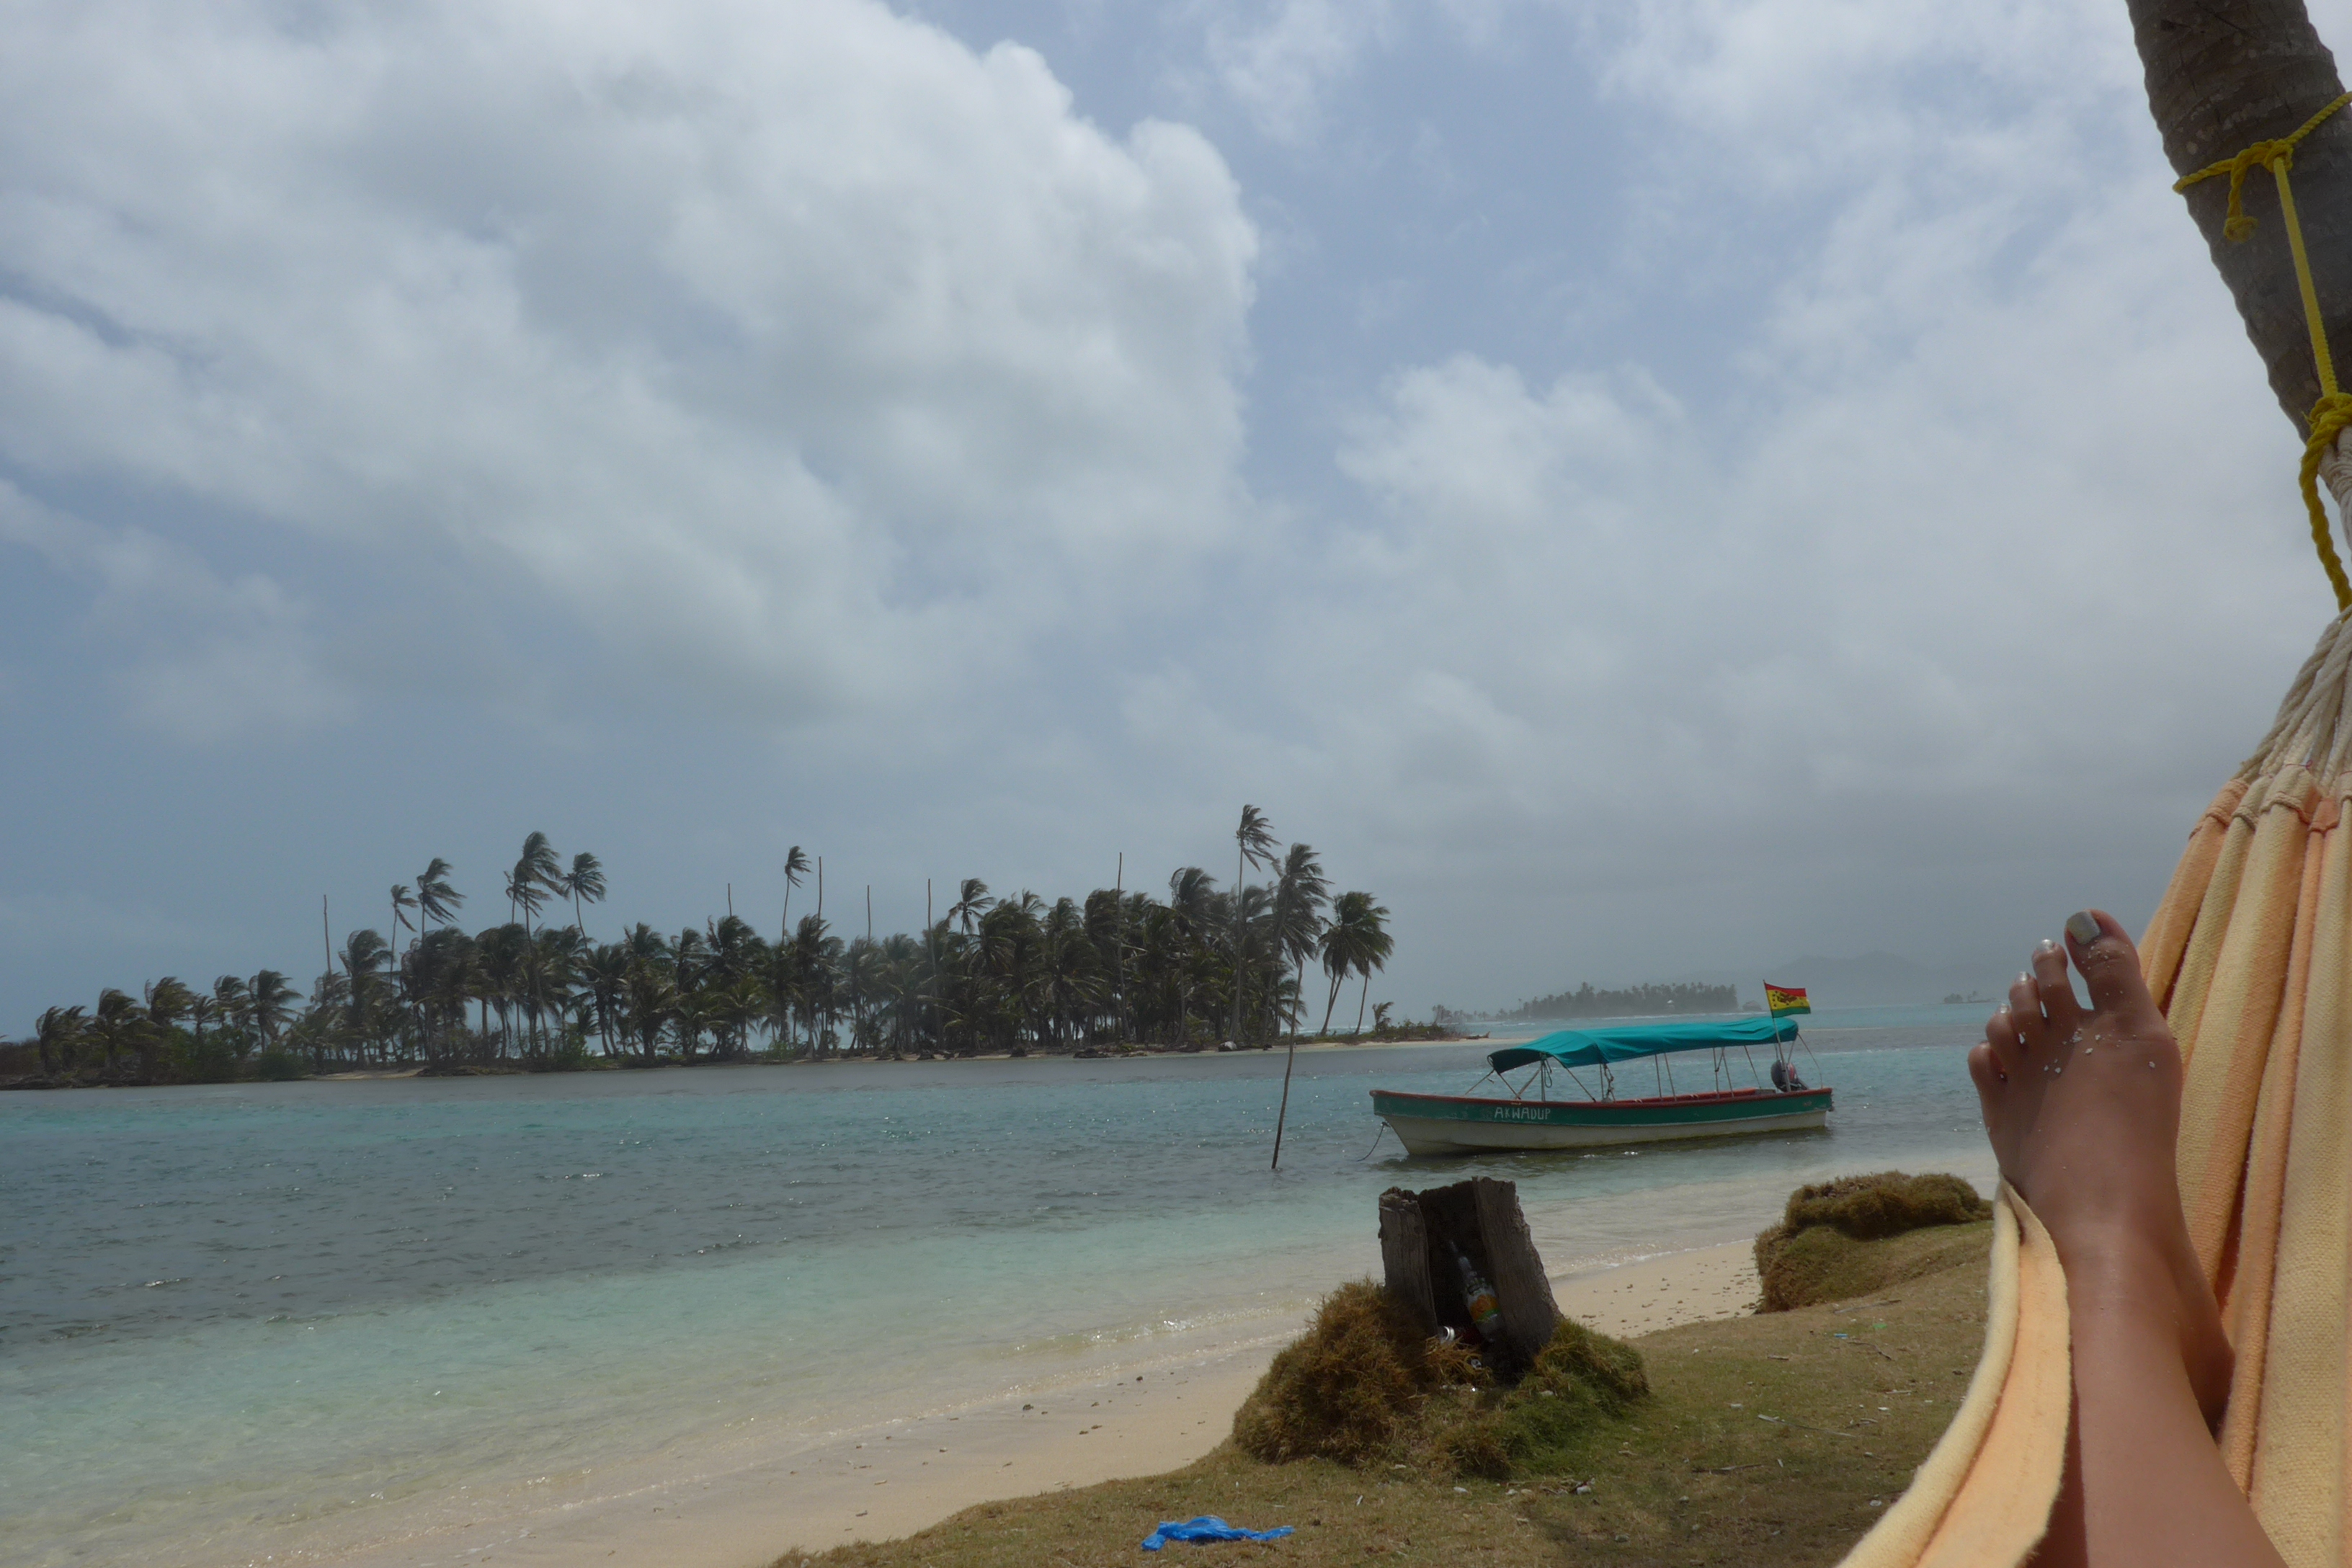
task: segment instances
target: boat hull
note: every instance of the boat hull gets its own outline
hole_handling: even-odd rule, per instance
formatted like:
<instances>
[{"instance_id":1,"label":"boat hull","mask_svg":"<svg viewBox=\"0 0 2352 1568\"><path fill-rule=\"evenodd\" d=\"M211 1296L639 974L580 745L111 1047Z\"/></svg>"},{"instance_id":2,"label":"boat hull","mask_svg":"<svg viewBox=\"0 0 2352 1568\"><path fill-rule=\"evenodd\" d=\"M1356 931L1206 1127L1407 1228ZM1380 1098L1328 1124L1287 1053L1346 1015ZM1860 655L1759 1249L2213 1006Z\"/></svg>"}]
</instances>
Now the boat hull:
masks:
<instances>
[{"instance_id":1,"label":"boat hull","mask_svg":"<svg viewBox=\"0 0 2352 1568\"><path fill-rule=\"evenodd\" d=\"M1833 1106L1831 1088L1780 1092L1749 1090L1604 1102L1538 1101L1372 1091L1375 1114L1389 1124L1412 1155L1591 1147L1822 1128Z\"/></svg>"}]
</instances>

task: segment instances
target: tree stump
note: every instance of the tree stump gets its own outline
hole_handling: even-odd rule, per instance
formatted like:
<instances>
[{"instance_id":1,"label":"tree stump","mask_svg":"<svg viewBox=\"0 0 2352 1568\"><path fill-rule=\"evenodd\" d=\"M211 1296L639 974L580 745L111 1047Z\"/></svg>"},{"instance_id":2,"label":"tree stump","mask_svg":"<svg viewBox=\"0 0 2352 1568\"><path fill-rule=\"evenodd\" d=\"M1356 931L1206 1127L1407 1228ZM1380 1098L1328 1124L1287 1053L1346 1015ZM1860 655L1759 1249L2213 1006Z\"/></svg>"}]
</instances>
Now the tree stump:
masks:
<instances>
[{"instance_id":1,"label":"tree stump","mask_svg":"<svg viewBox=\"0 0 2352 1568\"><path fill-rule=\"evenodd\" d=\"M1392 1187L1380 1199L1380 1233L1386 1288L1414 1313L1429 1334L1449 1326L1458 1333L1472 1327L1456 1251L1493 1286L1502 1322L1500 1333L1488 1345L1488 1361L1501 1376L1516 1382L1549 1342L1558 1323L1558 1309L1511 1182L1477 1178L1419 1193Z\"/></svg>"}]
</instances>

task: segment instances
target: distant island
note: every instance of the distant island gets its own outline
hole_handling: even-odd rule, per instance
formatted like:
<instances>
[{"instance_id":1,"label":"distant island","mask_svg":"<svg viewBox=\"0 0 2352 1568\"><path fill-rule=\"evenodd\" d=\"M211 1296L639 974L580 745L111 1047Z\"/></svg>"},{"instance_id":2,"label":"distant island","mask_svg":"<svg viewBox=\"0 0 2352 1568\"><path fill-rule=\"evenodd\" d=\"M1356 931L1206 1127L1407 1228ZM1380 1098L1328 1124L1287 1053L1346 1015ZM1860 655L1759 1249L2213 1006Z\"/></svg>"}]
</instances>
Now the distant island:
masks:
<instances>
[{"instance_id":1,"label":"distant island","mask_svg":"<svg viewBox=\"0 0 2352 1568\"><path fill-rule=\"evenodd\" d=\"M1235 887L1225 890L1200 866L1175 869L1164 899L1122 885L1048 901L1029 890L1000 899L979 879L963 879L919 932L872 933L868 889L864 931L845 938L824 913L823 864L794 846L782 862L784 894L773 942L732 910L670 935L640 922L604 943L586 934L585 908L604 900L606 879L593 854L562 859L543 833L532 833L497 885L509 919L469 932L456 919L465 900L443 858L385 894L386 927L349 931L305 995L271 968L194 987L173 975L44 1011L29 1037L0 1043L0 1089L294 1079L343 1071L462 1074L727 1062L1210 1049L1296 1038L1320 999L1325 1035L1347 982L1361 980L1354 1037L1363 1037L1370 978L1392 954L1388 910L1366 891L1331 892L1316 852L1306 843L1277 844L1263 814L1245 806L1235 837ZM1370 1039L1443 1037L1443 1028L1391 1022L1381 1004ZM792 894L810 880L817 909L793 921Z\"/></svg>"},{"instance_id":2,"label":"distant island","mask_svg":"<svg viewBox=\"0 0 2352 1568\"><path fill-rule=\"evenodd\" d=\"M1587 982L1575 991L1546 995L1495 1016L1498 1022L1525 1023L1549 1020L1659 1016L1678 1013L1727 1014L1738 1010L1735 986L1687 982L1645 984L1622 990L1598 989Z\"/></svg>"}]
</instances>

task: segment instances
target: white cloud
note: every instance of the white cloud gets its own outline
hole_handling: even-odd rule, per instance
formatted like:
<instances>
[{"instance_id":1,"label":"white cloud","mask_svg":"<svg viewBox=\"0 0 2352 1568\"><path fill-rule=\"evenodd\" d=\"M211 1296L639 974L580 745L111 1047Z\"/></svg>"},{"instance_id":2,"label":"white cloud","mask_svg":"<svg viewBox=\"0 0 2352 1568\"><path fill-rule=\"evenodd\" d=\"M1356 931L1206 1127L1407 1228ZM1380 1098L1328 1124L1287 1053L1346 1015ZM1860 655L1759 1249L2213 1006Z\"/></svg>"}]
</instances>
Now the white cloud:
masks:
<instances>
[{"instance_id":1,"label":"white cloud","mask_svg":"<svg viewBox=\"0 0 2352 1568\"><path fill-rule=\"evenodd\" d=\"M140 493L151 530L191 510L271 525L362 551L448 555L499 592L557 608L614 653L780 713L894 701L953 672L1003 671L1037 635L1100 617L1106 574L1182 572L1231 536L1254 235L1219 155L1192 131L1148 121L1117 142L1081 119L1042 58L1013 44L979 53L866 0L591 8L501 2L291 14L271 5L63 5L16 15L0 64L0 135L14 149L0 195L0 463L55 500L91 475Z\"/></svg>"},{"instance_id":2,"label":"white cloud","mask_svg":"<svg viewBox=\"0 0 2352 1568\"><path fill-rule=\"evenodd\" d=\"M1585 974L1627 978L1809 950L1984 952L1987 933L2094 899L2152 897L2197 809L2263 727L2278 692L2330 613L2293 493L2294 447L2127 96L2122 29L2047 103L2053 65L1990 26L1916 16L1902 26L1794 4L1637 7L1612 79L1672 114L1646 151L1677 174L1628 250L1656 267L1636 297L1694 375L1671 393L1641 363L1532 375L1493 356L1460 355L1401 370L1362 404L1336 456L1367 505L1329 556L1296 568L1325 588L1255 663L1283 670L1295 700L1259 733L1177 729L1207 743L1203 775L1276 776L1336 837L1379 844L1417 971L1461 995L1575 955ZM1738 272L1757 307L1726 323L1717 264ZM1729 331L1713 344L1675 340L1676 306ZM1874 151L1839 129L1845 113L1888 128ZM1748 133L1777 126L1788 141L1751 153ZM2072 9L2034 34L2088 28ZM1715 236L1726 260L1677 243Z\"/></svg>"}]
</instances>

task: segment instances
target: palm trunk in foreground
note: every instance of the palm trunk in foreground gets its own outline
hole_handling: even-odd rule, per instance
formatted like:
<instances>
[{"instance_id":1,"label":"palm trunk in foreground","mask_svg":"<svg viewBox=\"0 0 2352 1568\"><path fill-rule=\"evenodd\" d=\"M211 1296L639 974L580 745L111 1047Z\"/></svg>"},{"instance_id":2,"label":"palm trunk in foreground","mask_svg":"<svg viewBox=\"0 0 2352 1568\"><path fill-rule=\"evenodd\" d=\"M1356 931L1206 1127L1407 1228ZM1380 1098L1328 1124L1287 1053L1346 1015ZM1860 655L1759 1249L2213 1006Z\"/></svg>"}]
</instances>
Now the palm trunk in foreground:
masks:
<instances>
[{"instance_id":1,"label":"palm trunk in foreground","mask_svg":"<svg viewBox=\"0 0 2352 1568\"><path fill-rule=\"evenodd\" d=\"M2287 136L2344 90L2332 54L2319 39L2300 0L2127 0L2152 114L2172 168L2184 175L2233 156L2255 142ZM2214 177L2189 187L2183 198L2232 298L2281 406L2307 437L2306 417L2321 395L2274 181L2258 168L2247 175L2243 208L2258 226L2243 243L2223 236L2229 181ZM2294 151L2291 181L2329 340L2343 370L2352 362L2352 107L2322 125ZM2351 477L2340 458L2326 473L2341 502Z\"/></svg>"}]
</instances>

